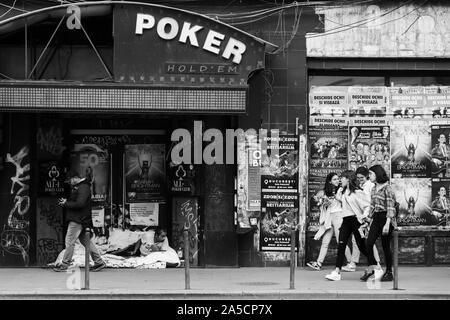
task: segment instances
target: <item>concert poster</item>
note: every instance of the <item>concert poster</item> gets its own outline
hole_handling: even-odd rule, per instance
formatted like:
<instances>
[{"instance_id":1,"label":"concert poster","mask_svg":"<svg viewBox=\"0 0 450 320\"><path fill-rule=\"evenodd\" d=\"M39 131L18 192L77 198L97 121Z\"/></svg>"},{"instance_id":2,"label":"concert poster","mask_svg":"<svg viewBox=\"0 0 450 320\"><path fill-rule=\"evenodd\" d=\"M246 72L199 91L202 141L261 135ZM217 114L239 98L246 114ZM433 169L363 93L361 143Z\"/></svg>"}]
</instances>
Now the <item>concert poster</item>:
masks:
<instances>
[{"instance_id":1,"label":"concert poster","mask_svg":"<svg viewBox=\"0 0 450 320\"><path fill-rule=\"evenodd\" d=\"M427 178L431 178L431 168L432 164L431 157L431 130L429 122L421 120L401 121L397 121L393 120L391 126L391 168L392 178L401 178L410 177Z\"/></svg>"}]
</instances>

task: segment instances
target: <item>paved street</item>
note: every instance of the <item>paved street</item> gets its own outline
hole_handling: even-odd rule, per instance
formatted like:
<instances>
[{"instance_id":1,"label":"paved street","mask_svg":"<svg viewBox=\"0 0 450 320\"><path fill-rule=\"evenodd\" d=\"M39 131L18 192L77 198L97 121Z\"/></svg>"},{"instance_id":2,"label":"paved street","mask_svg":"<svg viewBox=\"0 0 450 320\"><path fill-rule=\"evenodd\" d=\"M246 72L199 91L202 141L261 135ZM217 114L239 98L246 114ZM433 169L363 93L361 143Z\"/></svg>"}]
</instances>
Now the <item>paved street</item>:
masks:
<instances>
[{"instance_id":1,"label":"paved street","mask_svg":"<svg viewBox=\"0 0 450 320\"><path fill-rule=\"evenodd\" d=\"M98 273L91 273L90 290L67 289L84 285L84 269L79 273L55 273L51 269L33 268L0 268L0 299L46 299L50 298L55 299L162 299L446 299L450 298L450 267L400 267L399 290L392 290L392 283L370 284L358 281L363 269L359 267L356 273L343 273L343 280L336 282L330 282L324 279L324 275L331 270L331 266L324 271L311 271L301 267L296 268L295 281L295 289L289 290L289 268L223 268L191 269L191 290L185 290L184 269L161 269L145 270L123 269L105 269Z\"/></svg>"}]
</instances>

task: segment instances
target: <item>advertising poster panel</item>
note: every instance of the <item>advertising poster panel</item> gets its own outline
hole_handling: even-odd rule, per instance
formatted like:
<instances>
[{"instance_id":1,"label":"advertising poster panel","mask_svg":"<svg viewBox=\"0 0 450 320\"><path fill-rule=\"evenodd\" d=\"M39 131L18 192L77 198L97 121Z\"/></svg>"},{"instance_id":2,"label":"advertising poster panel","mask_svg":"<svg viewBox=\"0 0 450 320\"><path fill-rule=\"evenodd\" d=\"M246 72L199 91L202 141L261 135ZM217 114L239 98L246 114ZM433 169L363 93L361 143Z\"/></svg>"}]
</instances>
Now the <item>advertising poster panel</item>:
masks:
<instances>
[{"instance_id":1,"label":"advertising poster panel","mask_svg":"<svg viewBox=\"0 0 450 320\"><path fill-rule=\"evenodd\" d=\"M309 98L310 114L312 116L321 116L342 117L346 117L349 113L349 109L347 96L348 92L347 87L333 86L313 86L310 90Z\"/></svg>"},{"instance_id":2,"label":"advertising poster panel","mask_svg":"<svg viewBox=\"0 0 450 320\"><path fill-rule=\"evenodd\" d=\"M163 202L165 199L164 195L165 187L165 146L162 144L142 144L138 145L125 145L125 166L126 200L127 203L145 202Z\"/></svg>"},{"instance_id":3,"label":"advertising poster panel","mask_svg":"<svg viewBox=\"0 0 450 320\"><path fill-rule=\"evenodd\" d=\"M382 117L386 116L386 110L388 102L388 94L387 87L356 87L348 87L349 111L350 117Z\"/></svg>"},{"instance_id":4,"label":"advertising poster panel","mask_svg":"<svg viewBox=\"0 0 450 320\"><path fill-rule=\"evenodd\" d=\"M273 143L269 143L270 138L264 137L268 150L262 149L261 190L261 200L260 245L261 250L274 251L286 251L290 250L290 232L292 227L296 222L298 218L298 154L298 137L289 135L280 135L278 139L279 143L275 143L273 147L278 147L278 155L273 153L271 147Z\"/></svg>"},{"instance_id":5,"label":"advertising poster panel","mask_svg":"<svg viewBox=\"0 0 450 320\"><path fill-rule=\"evenodd\" d=\"M392 179L409 177L426 178L431 178L431 169L432 163L430 154L431 152L431 129L428 121L419 120L403 121L399 121L393 120L391 127L391 165Z\"/></svg>"},{"instance_id":6,"label":"advertising poster panel","mask_svg":"<svg viewBox=\"0 0 450 320\"><path fill-rule=\"evenodd\" d=\"M350 121L349 134L349 169L354 170L362 166L369 168L374 165L381 165L389 175L390 171L390 127L387 119L371 119L365 118L361 119L355 118Z\"/></svg>"}]
</instances>

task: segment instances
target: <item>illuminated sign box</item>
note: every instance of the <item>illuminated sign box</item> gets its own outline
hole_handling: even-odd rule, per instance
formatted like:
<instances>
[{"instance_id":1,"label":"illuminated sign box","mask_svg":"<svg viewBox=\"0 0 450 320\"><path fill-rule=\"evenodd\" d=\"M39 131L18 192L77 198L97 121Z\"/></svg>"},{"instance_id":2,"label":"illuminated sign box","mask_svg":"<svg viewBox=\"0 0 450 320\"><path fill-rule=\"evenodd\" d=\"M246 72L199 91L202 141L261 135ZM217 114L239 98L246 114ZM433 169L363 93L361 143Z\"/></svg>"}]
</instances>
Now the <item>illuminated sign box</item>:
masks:
<instances>
[{"instance_id":1,"label":"illuminated sign box","mask_svg":"<svg viewBox=\"0 0 450 320\"><path fill-rule=\"evenodd\" d=\"M247 97L247 88L183 88L131 86L103 85L68 84L16 83L0 82L0 111L108 111L115 110L123 112L183 112L246 113Z\"/></svg>"}]
</instances>

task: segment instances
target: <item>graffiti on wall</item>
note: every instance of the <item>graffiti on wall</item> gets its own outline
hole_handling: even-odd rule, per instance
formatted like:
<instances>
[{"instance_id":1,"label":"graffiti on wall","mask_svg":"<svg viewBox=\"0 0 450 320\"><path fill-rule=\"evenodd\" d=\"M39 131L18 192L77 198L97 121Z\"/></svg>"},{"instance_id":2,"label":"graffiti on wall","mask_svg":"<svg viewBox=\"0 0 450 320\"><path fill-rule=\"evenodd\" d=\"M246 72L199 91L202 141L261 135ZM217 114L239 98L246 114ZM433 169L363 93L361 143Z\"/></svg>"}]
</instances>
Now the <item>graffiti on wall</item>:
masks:
<instances>
[{"instance_id":1,"label":"graffiti on wall","mask_svg":"<svg viewBox=\"0 0 450 320\"><path fill-rule=\"evenodd\" d=\"M63 220L62 209L57 204L55 198L39 198L37 204L37 260L38 265L45 265L56 260L59 253L64 249L63 232Z\"/></svg>"},{"instance_id":2,"label":"graffiti on wall","mask_svg":"<svg viewBox=\"0 0 450 320\"><path fill-rule=\"evenodd\" d=\"M57 128L53 126L47 129L39 127L37 131L37 142L38 146L41 150L46 151L55 156L61 156L64 151L66 147L63 144L63 137L62 133L61 128Z\"/></svg>"},{"instance_id":3,"label":"graffiti on wall","mask_svg":"<svg viewBox=\"0 0 450 320\"><path fill-rule=\"evenodd\" d=\"M30 163L25 163L24 159L28 156L29 150L27 146L25 146L13 157L9 152L6 157L6 163L10 163L16 167L15 175L11 179L12 183L11 185L10 194L14 196L13 201L13 205L9 213L7 224L3 226L3 231L1 235L1 249L13 255L21 255L24 261L25 265L28 265L29 258L28 255L28 251L30 243L30 238L28 233L29 221L27 214L30 207L29 187L30 173Z\"/></svg>"}]
</instances>

